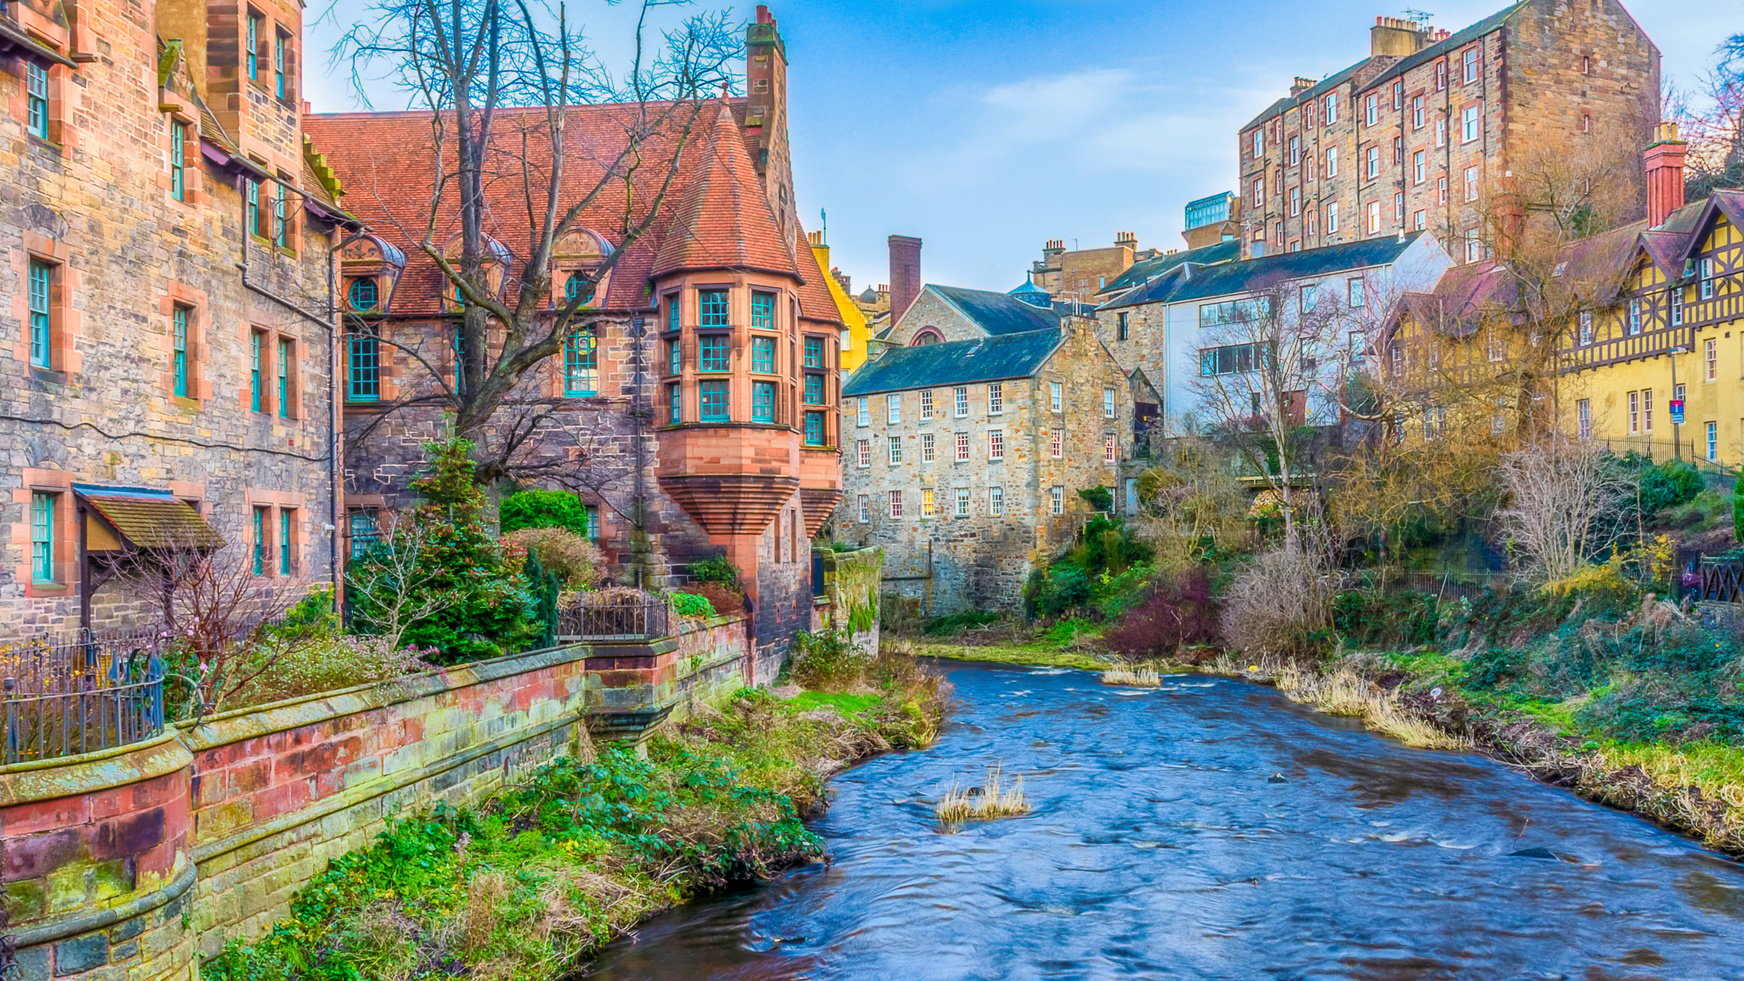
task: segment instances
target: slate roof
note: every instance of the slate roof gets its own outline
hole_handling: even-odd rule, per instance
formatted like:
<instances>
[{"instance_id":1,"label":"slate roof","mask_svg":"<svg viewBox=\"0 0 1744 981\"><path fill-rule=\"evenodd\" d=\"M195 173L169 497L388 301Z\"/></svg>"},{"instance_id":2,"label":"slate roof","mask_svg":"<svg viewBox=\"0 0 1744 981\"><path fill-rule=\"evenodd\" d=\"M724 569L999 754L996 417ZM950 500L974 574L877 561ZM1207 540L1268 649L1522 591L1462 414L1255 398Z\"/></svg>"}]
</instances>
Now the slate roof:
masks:
<instances>
[{"instance_id":1,"label":"slate roof","mask_svg":"<svg viewBox=\"0 0 1744 981\"><path fill-rule=\"evenodd\" d=\"M1103 294L1116 293L1154 280L1184 263L1191 262L1203 265L1226 262L1239 258L1240 242L1233 239L1197 249L1174 252L1138 262L1098 293Z\"/></svg>"},{"instance_id":2,"label":"slate roof","mask_svg":"<svg viewBox=\"0 0 1744 981\"><path fill-rule=\"evenodd\" d=\"M1181 302L1264 290L1280 283L1389 264L1393 262L1425 233L1418 232L1403 237L1384 237L1210 266L1181 265L1148 284L1104 305L1100 309L1117 309L1145 304Z\"/></svg>"},{"instance_id":3,"label":"slate roof","mask_svg":"<svg viewBox=\"0 0 1744 981\"><path fill-rule=\"evenodd\" d=\"M844 397L1031 377L1060 345L1063 335L1057 328L967 340L893 349L860 368L843 387Z\"/></svg>"},{"instance_id":4,"label":"slate roof","mask_svg":"<svg viewBox=\"0 0 1744 981\"><path fill-rule=\"evenodd\" d=\"M1463 46L1499 28L1518 10L1533 0L1521 0L1452 34L1448 38L1427 47L1388 66L1363 84L1365 89L1405 72ZM1244 131L1265 120L1269 119L1290 106L1308 102L1325 94L1343 83L1373 61L1371 56L1327 78L1315 86L1295 96L1280 99L1242 127Z\"/></svg>"},{"instance_id":5,"label":"slate roof","mask_svg":"<svg viewBox=\"0 0 1744 981\"><path fill-rule=\"evenodd\" d=\"M1065 304L1055 305L1052 309L1035 306L1009 294L983 290L929 284L926 288L935 292L989 335L1000 335L1022 333L1058 328Z\"/></svg>"}]
</instances>

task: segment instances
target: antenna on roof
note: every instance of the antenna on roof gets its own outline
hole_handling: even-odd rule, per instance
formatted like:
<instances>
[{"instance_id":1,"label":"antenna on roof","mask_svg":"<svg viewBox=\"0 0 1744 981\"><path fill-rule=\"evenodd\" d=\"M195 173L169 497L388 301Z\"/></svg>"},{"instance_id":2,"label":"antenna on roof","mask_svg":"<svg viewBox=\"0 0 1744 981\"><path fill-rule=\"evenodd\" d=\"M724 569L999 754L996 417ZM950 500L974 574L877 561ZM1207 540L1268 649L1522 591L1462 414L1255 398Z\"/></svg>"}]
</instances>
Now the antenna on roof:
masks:
<instances>
[{"instance_id":1,"label":"antenna on roof","mask_svg":"<svg viewBox=\"0 0 1744 981\"><path fill-rule=\"evenodd\" d=\"M1433 14L1429 12L1411 8L1406 8L1403 12L1405 19L1417 22L1420 25L1429 23L1433 19Z\"/></svg>"},{"instance_id":2,"label":"antenna on roof","mask_svg":"<svg viewBox=\"0 0 1744 981\"><path fill-rule=\"evenodd\" d=\"M828 243L827 234L827 209L820 209L820 230L823 234L823 241L826 247Z\"/></svg>"}]
</instances>

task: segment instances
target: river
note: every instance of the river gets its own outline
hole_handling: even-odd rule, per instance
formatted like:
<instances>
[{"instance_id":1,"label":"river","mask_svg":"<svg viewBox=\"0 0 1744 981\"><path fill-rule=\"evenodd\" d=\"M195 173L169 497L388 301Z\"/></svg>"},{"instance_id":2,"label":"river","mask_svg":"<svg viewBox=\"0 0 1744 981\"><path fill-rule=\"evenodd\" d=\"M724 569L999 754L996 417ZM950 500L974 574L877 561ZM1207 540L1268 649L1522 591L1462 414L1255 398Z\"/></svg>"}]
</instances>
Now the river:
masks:
<instances>
[{"instance_id":1,"label":"river","mask_svg":"<svg viewBox=\"0 0 1744 981\"><path fill-rule=\"evenodd\" d=\"M1744 979L1744 869L1648 822L1589 803L1478 756L1415 751L1241 681L1180 675L1149 691L1110 689L1082 672L968 665L948 667L961 706L944 736L929 751L881 756L834 779L834 804L816 826L831 857L771 883L675 910L607 949L588 974L601 979L700 979L1351 978ZM1034 813L945 833L932 817L931 802L950 787L977 785L994 761L1023 776Z\"/></svg>"}]
</instances>

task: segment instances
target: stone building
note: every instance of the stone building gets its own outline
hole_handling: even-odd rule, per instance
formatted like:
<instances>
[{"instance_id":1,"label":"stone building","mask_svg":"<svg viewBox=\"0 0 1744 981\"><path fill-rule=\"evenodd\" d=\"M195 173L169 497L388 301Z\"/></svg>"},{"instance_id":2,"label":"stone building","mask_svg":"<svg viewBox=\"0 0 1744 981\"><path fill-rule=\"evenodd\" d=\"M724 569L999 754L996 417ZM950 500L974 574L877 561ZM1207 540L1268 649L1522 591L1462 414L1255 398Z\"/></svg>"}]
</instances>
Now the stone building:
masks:
<instances>
[{"instance_id":1,"label":"stone building","mask_svg":"<svg viewBox=\"0 0 1744 981\"><path fill-rule=\"evenodd\" d=\"M786 130L786 52L773 17L761 7L747 34L750 96L682 106L669 117L689 127L649 146L676 146L671 189L645 234L625 243L622 197L602 196L583 207L576 228L554 248L552 284L605 269L588 311L554 358L523 377L493 419L489 436L503 441L523 434L513 470L522 484L575 490L593 513L596 538L619 581L666 585L692 561L723 554L741 570L753 615L759 680L772 676L796 631L809 628L812 603L810 542L841 497L838 439L842 317L795 212ZM405 501L407 481L421 465L421 446L442 428L456 369L461 308L448 279L405 230L423 228L436 168L427 113L354 113L310 116L308 127L330 152L358 215L378 232L344 252L340 268L348 321L344 392L346 501L353 535L370 535L373 513ZM493 187L495 290L507 297L517 291L507 272L529 248L525 193L504 182ZM644 117L642 107L630 103L567 109L566 138L578 147L612 147ZM524 154L516 126L541 126L545 109L501 109L497 154ZM574 155L567 168L580 201L598 178ZM637 187L652 200L661 179L643 176ZM438 229L458 229L457 216L443 213Z\"/></svg>"},{"instance_id":2,"label":"stone building","mask_svg":"<svg viewBox=\"0 0 1744 981\"><path fill-rule=\"evenodd\" d=\"M11 528L0 565L0 633L17 636L76 627L139 627L157 614L138 561L170 548L226 549L238 569L292 586L331 578L336 557L335 420L330 369L335 340L328 257L347 220L335 203L336 183L302 130L302 5L288 0L156 0L152 2L16 0L0 6L0 104L12 107L0 124L0 250L7 286L0 289L0 328L10 340L0 372L0 450L9 462L3 519Z\"/></svg>"},{"instance_id":3,"label":"stone building","mask_svg":"<svg viewBox=\"0 0 1744 981\"><path fill-rule=\"evenodd\" d=\"M1087 302L1130 269L1135 262L1153 258L1159 254L1155 249L1139 250L1136 233L1120 231L1110 247L1066 249L1064 240L1054 239L1046 242L1040 259L1033 261L1025 286L1035 288L1052 296Z\"/></svg>"},{"instance_id":4,"label":"stone building","mask_svg":"<svg viewBox=\"0 0 1744 981\"><path fill-rule=\"evenodd\" d=\"M1658 50L1617 0L1523 0L1456 33L1434 29L1416 21L1377 17L1368 57L1321 80L1298 78L1286 95L1241 128L1239 140L1242 245L1249 258L1413 231L1433 231L1462 262L1484 258L1494 250L1492 227L1507 219L1496 202L1516 187L1517 171L1568 168L1572 178L1592 174L1638 218L1643 195L1638 172L1624 165L1657 120L1661 62Z\"/></svg>"},{"instance_id":5,"label":"stone building","mask_svg":"<svg viewBox=\"0 0 1744 981\"><path fill-rule=\"evenodd\" d=\"M837 539L885 548L885 592L915 602L926 616L971 609L1016 608L1029 570L1069 541L1089 512L1078 491L1095 487L1115 488L1118 466L1129 453L1131 400L1125 375L1094 334L1089 319L1076 317L1030 330L1002 330L1009 322L996 318L948 323L944 339L892 348L853 375L844 389L844 502L833 525ZM1024 305L1002 294L929 286L904 319L925 321L916 330L934 328L940 319L925 315L924 303L964 292Z\"/></svg>"}]
</instances>

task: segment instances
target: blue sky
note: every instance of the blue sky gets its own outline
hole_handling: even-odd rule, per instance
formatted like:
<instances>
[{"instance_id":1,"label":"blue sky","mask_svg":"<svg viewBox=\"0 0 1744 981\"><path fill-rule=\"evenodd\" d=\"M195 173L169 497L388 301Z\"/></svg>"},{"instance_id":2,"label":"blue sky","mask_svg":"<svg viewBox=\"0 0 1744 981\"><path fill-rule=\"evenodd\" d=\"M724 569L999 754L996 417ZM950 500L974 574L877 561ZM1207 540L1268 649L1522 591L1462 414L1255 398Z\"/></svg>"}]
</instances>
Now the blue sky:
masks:
<instances>
[{"instance_id":1,"label":"blue sky","mask_svg":"<svg viewBox=\"0 0 1744 981\"><path fill-rule=\"evenodd\" d=\"M1456 30L1504 6L1501 0L1291 0L1226 0L1222 3L1145 0L776 0L771 5L787 41L797 195L809 228L826 209L834 261L861 287L887 280L885 238L895 232L924 238L923 273L927 281L1005 290L1018 284L1046 238L1089 246L1111 243L1117 230L1135 231L1144 247L1178 248L1185 201L1233 187L1236 128L1286 91L1295 75L1321 77L1364 56L1375 15L1401 15L1408 5L1431 12L1434 24ZM1693 84L1724 34L1744 30L1744 15L1723 22L1712 0L1624 0L1664 53L1667 73L1679 86ZM363 4L341 0L330 9L311 4L310 48L326 50ZM605 10L599 0L570 0L571 12L598 24L603 49L624 39L623 9ZM309 80L308 95L317 110L357 109L356 100L336 71ZM392 96L379 96L378 108L394 108Z\"/></svg>"}]
</instances>

